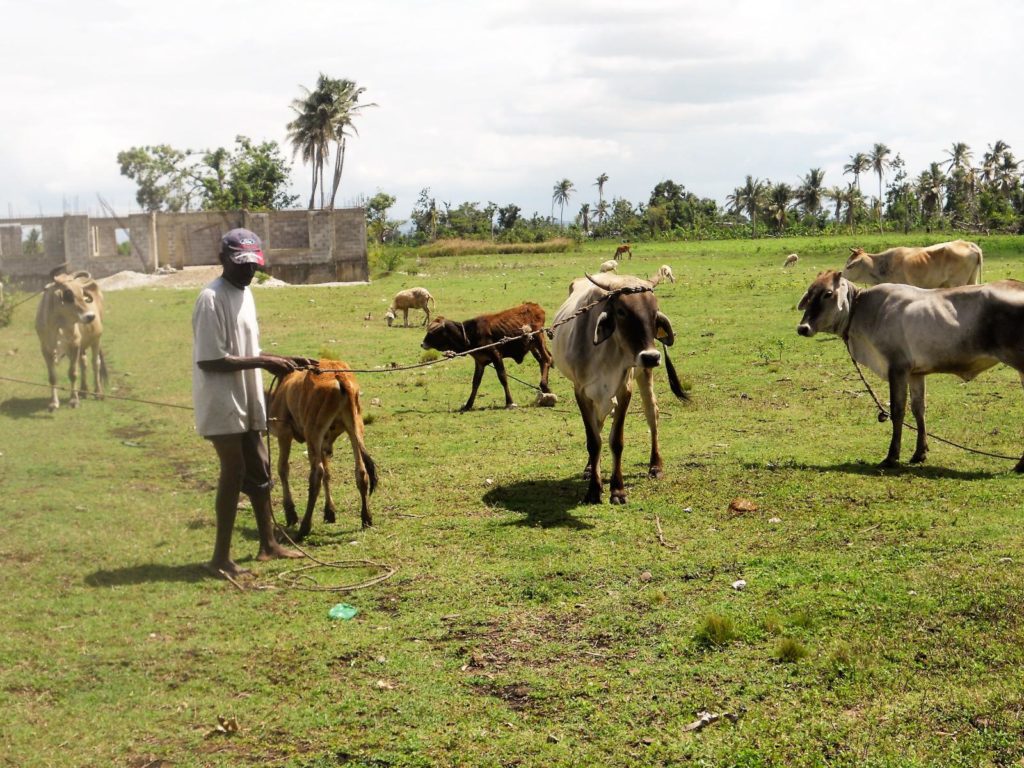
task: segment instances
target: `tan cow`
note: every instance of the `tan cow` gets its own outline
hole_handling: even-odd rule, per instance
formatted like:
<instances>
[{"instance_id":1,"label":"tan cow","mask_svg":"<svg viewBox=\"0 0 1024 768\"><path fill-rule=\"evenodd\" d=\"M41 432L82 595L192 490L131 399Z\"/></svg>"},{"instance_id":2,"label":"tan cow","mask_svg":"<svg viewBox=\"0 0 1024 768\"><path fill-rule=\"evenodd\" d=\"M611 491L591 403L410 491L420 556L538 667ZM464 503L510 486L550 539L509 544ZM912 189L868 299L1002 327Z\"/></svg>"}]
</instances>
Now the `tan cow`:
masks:
<instances>
[{"instance_id":1,"label":"tan cow","mask_svg":"<svg viewBox=\"0 0 1024 768\"><path fill-rule=\"evenodd\" d=\"M365 448L364 427L359 402L359 392L354 375L347 372L348 365L341 361L319 360L320 372L308 370L294 371L282 379L268 402L270 432L277 437L279 445L278 472L282 483L286 524L295 525L298 521L289 483L289 458L292 441L306 442L310 468L306 509L297 535L300 540L311 531L312 514L322 484L325 496L324 521L335 523L336 511L330 491L330 475L329 460L332 455L334 442L342 432L347 433L353 450L356 482L361 498L361 521L364 528L373 525L367 498L377 487L376 465Z\"/></svg>"},{"instance_id":2,"label":"tan cow","mask_svg":"<svg viewBox=\"0 0 1024 768\"><path fill-rule=\"evenodd\" d=\"M883 283L902 283L924 288L945 288L973 284L980 284L983 260L982 250L976 243L962 240L957 240L924 247L895 247L877 254L868 253L862 248L851 248L851 255L841 273L848 280L873 285Z\"/></svg>"},{"instance_id":3,"label":"tan cow","mask_svg":"<svg viewBox=\"0 0 1024 768\"><path fill-rule=\"evenodd\" d=\"M788 268L795 265L798 262L799 258L798 254L792 253L787 255L784 261L783 268Z\"/></svg>"},{"instance_id":4,"label":"tan cow","mask_svg":"<svg viewBox=\"0 0 1024 768\"><path fill-rule=\"evenodd\" d=\"M388 326L391 326L399 311L403 311L403 327L408 327L408 315L409 309L421 309L426 314L422 325L426 325L430 319L430 305L435 301L426 288L418 287L409 289L400 291L394 296L392 303L385 316Z\"/></svg>"},{"instance_id":5,"label":"tan cow","mask_svg":"<svg viewBox=\"0 0 1024 768\"><path fill-rule=\"evenodd\" d=\"M670 266L663 264L654 275L649 278L650 283L655 286L659 285L662 281L667 280L673 284L675 281L675 277Z\"/></svg>"},{"instance_id":6,"label":"tan cow","mask_svg":"<svg viewBox=\"0 0 1024 768\"><path fill-rule=\"evenodd\" d=\"M73 274L52 274L53 281L44 287L36 316L36 328L42 354L46 362L51 393L50 412L59 408L56 367L61 357L68 357L71 394L68 405L73 408L79 405L79 390L77 386L77 373L81 375L83 393L87 393L86 352L90 354L95 396L102 399L103 385L107 383L108 375L101 346L103 304L102 293L98 285L88 272L81 271Z\"/></svg>"}]
</instances>

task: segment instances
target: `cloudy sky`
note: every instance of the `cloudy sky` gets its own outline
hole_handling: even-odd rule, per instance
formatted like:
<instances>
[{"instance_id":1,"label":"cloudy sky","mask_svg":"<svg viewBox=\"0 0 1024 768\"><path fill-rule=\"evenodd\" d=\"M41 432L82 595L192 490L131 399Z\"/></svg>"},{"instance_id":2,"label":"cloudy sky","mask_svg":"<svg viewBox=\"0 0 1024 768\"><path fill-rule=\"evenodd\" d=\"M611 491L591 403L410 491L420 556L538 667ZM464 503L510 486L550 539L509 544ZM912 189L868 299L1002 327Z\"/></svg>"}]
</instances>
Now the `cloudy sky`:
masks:
<instances>
[{"instance_id":1,"label":"cloudy sky","mask_svg":"<svg viewBox=\"0 0 1024 768\"><path fill-rule=\"evenodd\" d=\"M290 102L321 73L356 81L377 106L357 119L358 137L350 142L340 196L347 204L382 190L399 198L391 216L406 219L422 187L440 201L515 203L527 213L550 211L552 186L566 177L577 187L565 217L597 198L595 178L607 173L606 196L645 201L654 185L667 178L720 201L748 175L796 184L813 166L825 169L825 185L843 184L842 164L880 140L902 155L914 176L957 141L969 143L977 163L988 145L1001 138L1024 156L1024 106L1018 57L1024 5L1013 0L848 2L844 0L617 0L502 0L381 0L360 2L177 0L173 3L42 0L0 0L5 33L0 48L0 216L51 215L70 210L99 214L98 193L121 214L137 209L132 182L119 176L116 154L130 146L165 143L181 148L229 147L237 134L285 143ZM309 169L295 162L293 191L308 195Z\"/></svg>"}]
</instances>

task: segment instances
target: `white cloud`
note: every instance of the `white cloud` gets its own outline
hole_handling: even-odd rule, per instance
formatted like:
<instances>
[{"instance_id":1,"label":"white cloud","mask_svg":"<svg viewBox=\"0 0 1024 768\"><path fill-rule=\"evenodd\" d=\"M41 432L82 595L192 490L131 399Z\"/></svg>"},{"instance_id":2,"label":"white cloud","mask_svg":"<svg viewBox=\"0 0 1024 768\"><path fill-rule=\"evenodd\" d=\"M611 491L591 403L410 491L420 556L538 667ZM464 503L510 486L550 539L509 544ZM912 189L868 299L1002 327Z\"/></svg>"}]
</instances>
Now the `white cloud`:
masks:
<instances>
[{"instance_id":1,"label":"white cloud","mask_svg":"<svg viewBox=\"0 0 1024 768\"><path fill-rule=\"evenodd\" d=\"M355 80L380 107L366 110L358 121L359 137L350 142L341 195L348 202L381 189L399 197L394 216L406 216L423 186L441 200L516 203L526 211L549 212L551 188L559 178L572 178L578 190L573 206L594 196L593 179L608 172L608 194L643 201L657 182L669 177L695 192L721 199L748 174L794 183L813 166L826 169L826 184L842 183L842 163L879 140L901 153L915 175L955 141L966 141L979 158L987 144L1002 138L1021 153L1020 77L1013 58L1024 9L1009 0L958 2L728 0L715 3L670 0L474 3L467 0L394 0L360 5L252 0L243 9L225 0L184 0L155 12L144 3L51 1L4 4L5 44L0 55L0 117L6 129L0 151L0 211L59 213L66 198L95 209L97 191L123 212L135 204L133 184L118 175L116 153L133 145L165 143L186 149L230 145L237 133L284 143L291 101L322 72ZM305 199L310 179L308 169L295 165L294 190Z\"/></svg>"}]
</instances>

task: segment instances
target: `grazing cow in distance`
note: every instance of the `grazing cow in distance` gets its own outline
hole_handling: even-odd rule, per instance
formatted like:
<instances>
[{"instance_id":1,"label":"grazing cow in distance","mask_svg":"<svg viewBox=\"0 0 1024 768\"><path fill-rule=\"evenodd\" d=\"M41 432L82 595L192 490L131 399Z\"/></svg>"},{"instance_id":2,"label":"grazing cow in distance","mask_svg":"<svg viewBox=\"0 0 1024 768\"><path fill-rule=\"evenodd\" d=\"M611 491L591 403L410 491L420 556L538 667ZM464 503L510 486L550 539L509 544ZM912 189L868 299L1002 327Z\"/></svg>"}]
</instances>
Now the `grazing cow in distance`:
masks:
<instances>
[{"instance_id":1,"label":"grazing cow in distance","mask_svg":"<svg viewBox=\"0 0 1024 768\"><path fill-rule=\"evenodd\" d=\"M653 386L654 368L661 364L663 354L655 348L656 339L671 347L675 337L669 318L660 310L650 282L631 276L602 275L573 280L568 298L555 315L552 348L555 365L572 383L585 428L588 458L583 478L590 480L585 503L600 503L602 492L600 460L603 424L610 413L614 415L609 441L614 464L611 480L611 504L624 504L627 500L621 466L624 441L624 424L632 396L635 377L639 379L645 415L651 436L649 476L655 478L663 476L663 464L658 441L658 411ZM687 399L666 350L664 357L670 386L677 398ZM602 302L570 321L559 324L593 302Z\"/></svg>"},{"instance_id":2,"label":"grazing cow in distance","mask_svg":"<svg viewBox=\"0 0 1024 768\"><path fill-rule=\"evenodd\" d=\"M86 353L89 353L93 375L94 392L97 398L102 398L103 386L109 378L100 342L102 333L103 297L98 285L88 272L80 271L73 274L56 274L56 269L42 293L36 316L36 328L42 354L46 362L51 393L50 412L59 409L56 367L61 357L68 357L71 394L68 405L73 408L78 406L79 400L76 373L80 372L83 394L88 391L86 371Z\"/></svg>"},{"instance_id":3,"label":"grazing cow in distance","mask_svg":"<svg viewBox=\"0 0 1024 768\"><path fill-rule=\"evenodd\" d=\"M403 311L403 327L408 327L408 315L409 309L421 309L425 315L422 325L426 325L430 319L430 305L435 301L427 289L419 287L399 291L393 298L392 303L385 316L388 325L390 328L399 311Z\"/></svg>"},{"instance_id":4,"label":"grazing cow in distance","mask_svg":"<svg viewBox=\"0 0 1024 768\"><path fill-rule=\"evenodd\" d=\"M798 262L799 258L798 254L792 253L787 255L784 261L783 268L788 268L795 265Z\"/></svg>"},{"instance_id":5,"label":"grazing cow in distance","mask_svg":"<svg viewBox=\"0 0 1024 768\"><path fill-rule=\"evenodd\" d=\"M957 240L924 247L895 247L877 254L868 253L862 248L851 248L851 255L842 271L843 276L848 280L876 285L882 283L902 283L923 288L945 288L980 283L983 263L982 249L973 242Z\"/></svg>"},{"instance_id":6,"label":"grazing cow in distance","mask_svg":"<svg viewBox=\"0 0 1024 768\"><path fill-rule=\"evenodd\" d=\"M614 255L615 259L618 259L626 253L631 260L632 254L631 248L629 243L623 243L617 247Z\"/></svg>"},{"instance_id":7,"label":"grazing cow in distance","mask_svg":"<svg viewBox=\"0 0 1024 768\"><path fill-rule=\"evenodd\" d=\"M359 391L354 375L348 372L348 365L340 361L320 360L316 370L296 370L284 377L268 397L269 430L279 440L278 471L282 484L286 525L295 525L298 520L289 482L289 459L292 440L306 444L310 467L306 508L297 535L298 540L304 538L311 531L312 515L322 484L325 497L324 522L335 523L336 509L331 496L329 460L332 456L334 442L343 431L348 435L354 454L356 484L360 493L362 528L373 525L367 499L375 490L378 478L375 463L368 453L364 441L364 428L359 401Z\"/></svg>"},{"instance_id":8,"label":"grazing cow in distance","mask_svg":"<svg viewBox=\"0 0 1024 768\"><path fill-rule=\"evenodd\" d=\"M654 286L656 286L666 279L671 283L675 283L675 278L671 268L669 265L662 265L655 274L650 277L648 281Z\"/></svg>"},{"instance_id":9,"label":"grazing cow in distance","mask_svg":"<svg viewBox=\"0 0 1024 768\"><path fill-rule=\"evenodd\" d=\"M934 373L953 373L967 382L1000 362L1012 367L1024 378L1024 282L1005 280L983 285L931 290L889 282L861 290L837 271L819 273L797 306L805 313L796 331L807 338L823 331L843 337L850 355L889 383L893 435L883 467L898 466L909 383L911 409L917 423L917 445L910 463L923 462L928 451L925 423L925 376ZM1024 473L1024 456L1014 469Z\"/></svg>"},{"instance_id":10,"label":"grazing cow in distance","mask_svg":"<svg viewBox=\"0 0 1024 768\"><path fill-rule=\"evenodd\" d=\"M433 349L444 352L461 352L498 342L503 338L520 337L506 343L471 353L475 366L470 397L460 411L469 411L472 407L487 363L492 364L504 389L506 409L516 407L510 392L503 360L508 357L521 364L528 351L538 361L541 370L540 391L549 395L548 376L552 360L544 339L545 311L538 305L529 301L521 305L493 314L479 316L463 322L454 321L438 316L431 322L421 345L423 349ZM524 332L534 332L528 336L523 336Z\"/></svg>"},{"instance_id":11,"label":"grazing cow in distance","mask_svg":"<svg viewBox=\"0 0 1024 768\"><path fill-rule=\"evenodd\" d=\"M614 259L610 259L602 263L600 267L600 272L613 272L617 269L618 265L618 261Z\"/></svg>"}]
</instances>

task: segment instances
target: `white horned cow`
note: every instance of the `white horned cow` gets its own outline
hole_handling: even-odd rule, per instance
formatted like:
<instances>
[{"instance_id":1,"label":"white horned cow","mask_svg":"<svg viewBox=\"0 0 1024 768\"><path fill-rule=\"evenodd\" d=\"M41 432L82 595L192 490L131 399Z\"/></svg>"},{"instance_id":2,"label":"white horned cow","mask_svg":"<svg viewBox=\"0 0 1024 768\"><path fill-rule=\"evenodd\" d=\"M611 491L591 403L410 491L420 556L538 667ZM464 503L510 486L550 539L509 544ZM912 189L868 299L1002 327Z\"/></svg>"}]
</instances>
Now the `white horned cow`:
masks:
<instances>
[{"instance_id":1,"label":"white horned cow","mask_svg":"<svg viewBox=\"0 0 1024 768\"><path fill-rule=\"evenodd\" d=\"M649 477L660 477L664 473L658 438L658 412L654 389L654 368L662 363L662 353L655 348L656 339L669 347L675 341L670 319L660 311L651 282L632 276L606 274L595 277L577 278L571 285L570 294L555 316L552 350L555 365L572 383L585 428L588 456L583 478L590 480L585 503L601 503L602 483L599 463L604 421L614 413L609 441L613 457L610 500L614 505L627 502L621 463L624 442L624 424L633 391L635 377L639 379L646 420L651 434ZM671 391L680 399L687 399L666 351L664 357ZM596 302L600 303L571 320L576 313Z\"/></svg>"},{"instance_id":2,"label":"white horned cow","mask_svg":"<svg viewBox=\"0 0 1024 768\"><path fill-rule=\"evenodd\" d=\"M946 288L980 283L983 263L982 249L973 242L957 240L924 247L895 247L876 254L868 253L862 248L851 248L851 255L842 271L843 276L849 280L874 285L882 283L901 283L924 288Z\"/></svg>"},{"instance_id":3,"label":"white horned cow","mask_svg":"<svg viewBox=\"0 0 1024 768\"><path fill-rule=\"evenodd\" d=\"M928 451L925 423L925 376L934 373L952 373L967 381L1001 362L1017 370L1024 384L1024 282L1004 280L985 285L929 290L903 284L887 283L861 290L837 271L822 272L811 284L798 306L804 313L796 332L808 338L822 331L842 337L852 357L889 383L893 435L882 467L898 466L908 387L917 430L917 446L910 463L923 462ZM1024 473L1024 456L1014 469Z\"/></svg>"},{"instance_id":4,"label":"white horned cow","mask_svg":"<svg viewBox=\"0 0 1024 768\"><path fill-rule=\"evenodd\" d=\"M393 297L392 303L385 316L388 326L391 326L399 311L403 311L403 327L408 327L408 314L410 309L421 309L425 315L422 325L426 325L430 320L430 307L435 301L426 288L415 287L400 291Z\"/></svg>"},{"instance_id":5,"label":"white horned cow","mask_svg":"<svg viewBox=\"0 0 1024 768\"><path fill-rule=\"evenodd\" d=\"M90 356L95 397L101 398L108 374L101 346L103 303L102 293L98 285L88 272L80 271L73 274L51 274L52 281L43 289L36 316L36 328L42 354L46 363L51 391L50 412L59 408L56 365L65 355L69 361L68 374L71 392L68 405L73 408L79 405L79 391L76 375L81 374L81 391L87 394L86 352Z\"/></svg>"}]
</instances>

